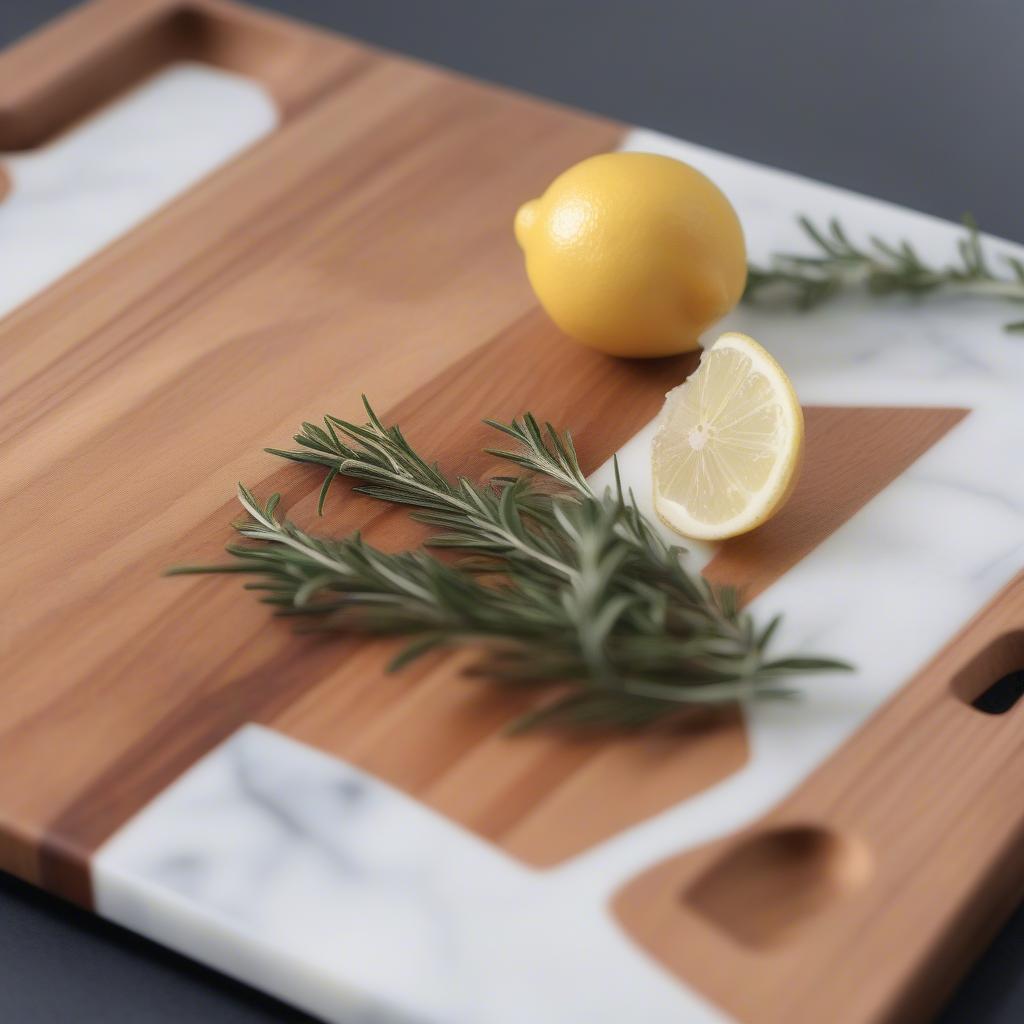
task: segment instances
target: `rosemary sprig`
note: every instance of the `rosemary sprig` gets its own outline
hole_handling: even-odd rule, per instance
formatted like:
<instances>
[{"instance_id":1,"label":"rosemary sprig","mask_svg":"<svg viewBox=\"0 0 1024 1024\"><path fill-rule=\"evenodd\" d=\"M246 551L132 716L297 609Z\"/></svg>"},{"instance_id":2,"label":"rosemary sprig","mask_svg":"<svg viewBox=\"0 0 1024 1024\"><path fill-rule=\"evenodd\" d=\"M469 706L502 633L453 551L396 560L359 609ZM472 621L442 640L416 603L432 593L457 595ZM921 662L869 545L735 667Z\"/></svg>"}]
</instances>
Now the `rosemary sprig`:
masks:
<instances>
[{"instance_id":1,"label":"rosemary sprig","mask_svg":"<svg viewBox=\"0 0 1024 1024\"><path fill-rule=\"evenodd\" d=\"M509 424L488 421L517 443L512 451L493 451L528 473L497 478L484 485L448 478L413 449L397 427L385 426L366 402L368 422L361 426L328 415L322 427L307 422L295 439L300 449L273 454L327 469L319 506L338 475L360 481L357 491L383 501L410 506L413 517L440 530L428 544L461 551L461 561L443 561L422 550L395 554L380 552L355 535L339 539L315 537L276 516L277 494L263 504L241 484L238 497L249 518L236 529L258 545L231 545L228 564L177 568L170 573L244 573L258 578L246 587L264 592L263 599L281 614L303 617L308 627L353 634L405 636L410 641L391 665L397 668L433 649L472 644L481 652L470 673L510 686L552 686L553 698L514 724L521 729L543 722L636 727L674 718L689 709L750 698L790 696L784 678L801 673L849 668L842 662L818 657L769 657L768 646L780 619L757 628L731 588L716 588L683 568L680 548L667 546L650 527L616 477L616 487L595 495L581 470L570 435L539 424L531 414ZM535 486L539 476L556 486L556 493Z\"/></svg>"},{"instance_id":2,"label":"rosemary sprig","mask_svg":"<svg viewBox=\"0 0 1024 1024\"><path fill-rule=\"evenodd\" d=\"M984 252L976 223L968 213L962 219L967 232L958 242L960 262L944 266L928 265L909 242L888 243L872 235L867 246L856 246L836 218L831 219L826 228L817 227L807 216L799 216L798 222L817 251L810 254L776 253L766 268L750 264L744 300L762 299L767 291L789 296L798 309L809 310L851 287L866 287L870 293L878 295L902 293L920 296L940 290L951 293L997 298L1024 303L1024 262L1007 254L1000 256L1006 272L998 274ZM1024 319L1005 324L1007 332L1024 332Z\"/></svg>"}]
</instances>

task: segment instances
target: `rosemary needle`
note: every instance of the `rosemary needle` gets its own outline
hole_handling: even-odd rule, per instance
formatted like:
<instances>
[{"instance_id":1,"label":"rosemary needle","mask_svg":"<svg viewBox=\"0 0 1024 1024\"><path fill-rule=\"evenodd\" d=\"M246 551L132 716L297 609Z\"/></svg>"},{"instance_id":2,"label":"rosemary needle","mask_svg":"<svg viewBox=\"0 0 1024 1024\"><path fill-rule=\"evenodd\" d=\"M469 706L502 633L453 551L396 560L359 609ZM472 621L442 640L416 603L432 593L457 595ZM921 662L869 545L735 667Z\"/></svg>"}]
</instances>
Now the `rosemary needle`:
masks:
<instances>
[{"instance_id":1,"label":"rosemary needle","mask_svg":"<svg viewBox=\"0 0 1024 1024\"><path fill-rule=\"evenodd\" d=\"M963 216L966 233L958 242L959 262L944 266L928 265L909 242L890 243L872 235L867 245L856 246L836 218L823 229L803 215L797 220L815 249L810 254L776 253L765 268L750 264L744 300L765 299L771 294L789 297L797 309L812 309L850 287L864 287L873 295L900 293L920 296L938 291L1024 302L1024 262L1005 253L1001 258L1004 273L997 273L983 249L977 225L969 213ZM1024 332L1024 319L1005 324L1007 332Z\"/></svg>"},{"instance_id":2,"label":"rosemary needle","mask_svg":"<svg viewBox=\"0 0 1024 1024\"><path fill-rule=\"evenodd\" d=\"M339 538L316 537L277 517L278 494L263 504L241 484L238 497L248 518L235 528L252 544L229 546L226 565L175 567L169 574L240 573L256 578L248 584L281 614L303 618L309 627L352 634L401 636L409 641L391 665L397 668L435 649L473 644L479 654L469 673L503 685L550 689L549 698L512 726L517 730L542 723L635 727L671 720L695 708L757 697L790 697L785 680L797 674L850 668L834 659L800 656L771 657L767 651L779 618L757 628L731 588L717 588L684 569L681 549L664 545L616 478L616 486L599 495L592 491L579 465L571 436L540 425L530 413L511 423L487 422L514 442L511 450L489 450L525 472L479 485L464 478L450 479L413 449L397 426L385 426L364 398L368 422L362 426L327 415L322 427L307 422L295 438L299 449L271 453L326 470L320 508L338 475L359 481L358 491L384 502L408 506L413 517L437 529L429 545L460 551L461 561L440 560L425 550L385 554L355 535ZM537 476L557 485L555 494L535 486Z\"/></svg>"}]
</instances>

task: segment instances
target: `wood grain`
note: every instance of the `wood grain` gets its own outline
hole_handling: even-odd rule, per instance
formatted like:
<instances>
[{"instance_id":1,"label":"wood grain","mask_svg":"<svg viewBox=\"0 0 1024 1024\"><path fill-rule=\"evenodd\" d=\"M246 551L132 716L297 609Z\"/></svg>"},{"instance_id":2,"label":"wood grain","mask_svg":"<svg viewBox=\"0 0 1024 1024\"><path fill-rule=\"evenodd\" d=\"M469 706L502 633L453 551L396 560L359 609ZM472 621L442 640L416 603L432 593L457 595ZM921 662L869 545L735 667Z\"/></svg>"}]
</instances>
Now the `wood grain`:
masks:
<instances>
[{"instance_id":1,"label":"wood grain","mask_svg":"<svg viewBox=\"0 0 1024 1024\"><path fill-rule=\"evenodd\" d=\"M1005 673L1023 668L1019 639L1024 618L1024 575L1017 578L845 746L778 808L746 832L662 863L628 885L615 899L615 911L625 928L653 955L739 1019L754 1024L846 1024L870 1022L904 1024L929 1019L965 967L1024 894L1024 863L1019 854L1024 828L1018 786L1024 771L1023 701L1003 716L975 711L969 701Z\"/></svg>"},{"instance_id":2,"label":"wood grain","mask_svg":"<svg viewBox=\"0 0 1024 1024\"><path fill-rule=\"evenodd\" d=\"M191 587L159 577L175 561L213 558L229 535L235 480L282 488L300 516L315 481L261 453L263 445L284 443L298 422L327 410L357 417L361 390L372 394L382 412L428 393L459 362L519 322L534 305L509 226L516 206L573 161L617 144L619 127L464 81L433 69L378 56L323 35L337 50L338 66L358 67L264 141L0 323L0 485L5 496L3 588L13 612L1 624L4 698L0 705L0 866L87 903L87 857L98 844L197 757L247 720L267 721L342 663L378 665L378 652L313 647L267 621L265 610L230 586ZM439 454L456 456L475 445L453 405L443 409L451 434L436 438ZM519 375L506 374L504 405L523 408L537 384L526 353ZM587 401L569 372L561 372L558 410ZM594 440L593 457L601 458L629 436L627 422ZM413 675L377 688L383 698L413 685ZM340 688L334 698L340 706L363 697ZM570 348L548 331L539 347Z\"/></svg>"}]
</instances>

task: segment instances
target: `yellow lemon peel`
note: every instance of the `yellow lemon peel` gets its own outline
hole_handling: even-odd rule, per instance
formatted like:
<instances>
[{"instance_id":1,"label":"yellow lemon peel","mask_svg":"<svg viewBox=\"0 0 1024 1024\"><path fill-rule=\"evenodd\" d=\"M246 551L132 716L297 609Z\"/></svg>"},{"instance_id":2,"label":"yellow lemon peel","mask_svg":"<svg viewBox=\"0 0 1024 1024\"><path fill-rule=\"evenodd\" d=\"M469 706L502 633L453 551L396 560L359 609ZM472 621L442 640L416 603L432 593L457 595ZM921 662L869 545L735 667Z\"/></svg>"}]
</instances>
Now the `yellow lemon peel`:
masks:
<instances>
[{"instance_id":1,"label":"yellow lemon peel","mask_svg":"<svg viewBox=\"0 0 1024 1024\"><path fill-rule=\"evenodd\" d=\"M582 343L613 355L640 357L666 356L697 348L699 335L733 308L742 296L748 268L740 221L725 195L703 174L681 161L651 153L619 152L594 156L572 167L555 179L543 194L519 207L514 224L515 236L524 253L528 277L542 305L562 330Z\"/></svg>"}]
</instances>

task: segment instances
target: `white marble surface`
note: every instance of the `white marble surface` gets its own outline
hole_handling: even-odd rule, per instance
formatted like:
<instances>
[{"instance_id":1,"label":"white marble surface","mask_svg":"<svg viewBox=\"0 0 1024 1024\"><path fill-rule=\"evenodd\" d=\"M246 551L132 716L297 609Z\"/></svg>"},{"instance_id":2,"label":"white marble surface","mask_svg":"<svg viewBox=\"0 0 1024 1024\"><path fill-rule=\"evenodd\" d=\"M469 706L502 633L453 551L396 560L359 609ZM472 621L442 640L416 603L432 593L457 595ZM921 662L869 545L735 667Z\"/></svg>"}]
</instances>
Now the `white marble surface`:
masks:
<instances>
[{"instance_id":1,"label":"white marble surface","mask_svg":"<svg viewBox=\"0 0 1024 1024\"><path fill-rule=\"evenodd\" d=\"M626 940L605 912L603 891L573 872L534 872L389 786L351 766L260 726L247 726L211 753L107 844L93 863L98 909L105 916L270 991L329 1020L351 1024L381 1020L446 1024L613 1024L716 1019L707 1005L677 985Z\"/></svg>"},{"instance_id":2,"label":"white marble surface","mask_svg":"<svg viewBox=\"0 0 1024 1024\"><path fill-rule=\"evenodd\" d=\"M247 728L224 743L129 824L98 853L92 870L101 913L338 1022L423 1019L461 1024L592 1024L709 1022L721 1015L651 961L622 934L609 913L608 898L622 884L661 859L738 828L767 810L808 775L1024 564L1024 341L1001 333L1006 306L936 299L918 308L903 299L867 302L850 298L808 316L742 307L721 326L751 332L782 361L806 405L952 405L972 408L967 418L755 603L756 614L787 613L779 645L844 656L858 664L857 673L806 681L802 703L754 707L747 713L753 751L749 764L722 783L598 845L552 871L532 872L372 777L263 729ZM909 237L934 258L951 251L958 229L928 217L643 132L634 132L627 146L675 153L709 173L737 204L755 260L780 247L802 244L792 214L841 215L854 232ZM624 474L642 499L649 492L645 434L623 451ZM710 552L694 552L697 566Z\"/></svg>"},{"instance_id":3,"label":"white marble surface","mask_svg":"<svg viewBox=\"0 0 1024 1024\"><path fill-rule=\"evenodd\" d=\"M264 89L253 80L206 65L184 62L169 66L45 146L31 151L0 155L0 162L11 179L11 190L0 203L0 318L45 288L209 173L273 130L279 121L276 108Z\"/></svg>"}]
</instances>

